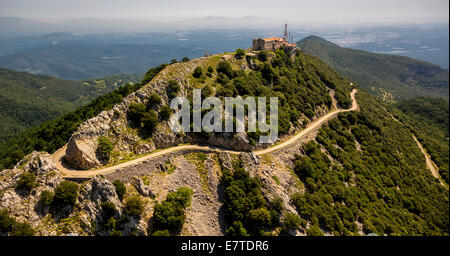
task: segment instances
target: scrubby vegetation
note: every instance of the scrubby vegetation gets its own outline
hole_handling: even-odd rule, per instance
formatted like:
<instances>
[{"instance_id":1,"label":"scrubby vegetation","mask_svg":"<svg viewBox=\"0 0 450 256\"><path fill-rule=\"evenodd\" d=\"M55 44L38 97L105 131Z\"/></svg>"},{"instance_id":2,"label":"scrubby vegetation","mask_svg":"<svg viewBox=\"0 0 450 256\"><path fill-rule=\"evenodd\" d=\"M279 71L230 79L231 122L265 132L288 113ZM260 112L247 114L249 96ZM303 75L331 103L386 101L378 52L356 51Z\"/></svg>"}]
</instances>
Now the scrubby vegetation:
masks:
<instances>
[{"instance_id":1,"label":"scrubby vegetation","mask_svg":"<svg viewBox=\"0 0 450 256\"><path fill-rule=\"evenodd\" d=\"M12 236L32 236L35 234L35 230L31 227L29 223L25 222L20 222L16 221L12 216L11 218L9 211L5 209L1 209L0 212L0 234L8 234Z\"/></svg>"},{"instance_id":2,"label":"scrubby vegetation","mask_svg":"<svg viewBox=\"0 0 450 256\"><path fill-rule=\"evenodd\" d=\"M54 194L50 191L49 190L45 190L41 192L40 198L39 202L43 205L48 207L49 206L53 203L54 198Z\"/></svg>"},{"instance_id":3,"label":"scrubby vegetation","mask_svg":"<svg viewBox=\"0 0 450 256\"><path fill-rule=\"evenodd\" d=\"M79 108L56 119L47 122L35 128L30 129L23 133L7 141L0 144L0 170L11 167L26 155L34 151L45 151L52 153L65 144L73 133L81 123L95 116L104 110L108 110L121 101L124 97L137 90L147 83L163 69L168 65L166 63L155 68L150 69L141 83L125 85L111 92L98 97L87 105Z\"/></svg>"},{"instance_id":4,"label":"scrubby vegetation","mask_svg":"<svg viewBox=\"0 0 450 256\"><path fill-rule=\"evenodd\" d=\"M407 125L426 149L434 162L438 167L440 176L449 184L449 147L448 143L449 133L449 104L448 100L436 98L422 97L419 97L401 101L391 106L390 111L403 123ZM397 107L401 112L395 110Z\"/></svg>"},{"instance_id":5,"label":"scrubby vegetation","mask_svg":"<svg viewBox=\"0 0 450 256\"><path fill-rule=\"evenodd\" d=\"M29 192L35 187L36 183L36 176L34 173L26 172L22 172L24 173L20 174L19 179L17 183L17 188L23 190L27 192Z\"/></svg>"},{"instance_id":6,"label":"scrubby vegetation","mask_svg":"<svg viewBox=\"0 0 450 256\"><path fill-rule=\"evenodd\" d=\"M242 59L245 55L245 51L239 48L235 50L237 51L236 52L235 57L238 59Z\"/></svg>"},{"instance_id":7,"label":"scrubby vegetation","mask_svg":"<svg viewBox=\"0 0 450 256\"><path fill-rule=\"evenodd\" d=\"M97 150L103 157L108 159L113 149L113 143L108 138L104 136L100 136L98 139L98 145Z\"/></svg>"},{"instance_id":8,"label":"scrubby vegetation","mask_svg":"<svg viewBox=\"0 0 450 256\"><path fill-rule=\"evenodd\" d=\"M56 207L63 207L69 205L74 205L76 201L78 193L78 189L79 185L77 183L69 181L62 181L55 190L55 193L53 203Z\"/></svg>"},{"instance_id":9,"label":"scrubby vegetation","mask_svg":"<svg viewBox=\"0 0 450 256\"><path fill-rule=\"evenodd\" d=\"M170 100L171 99L177 97L178 94L181 88L178 82L174 80L169 80L167 88L167 94Z\"/></svg>"},{"instance_id":10,"label":"scrubby vegetation","mask_svg":"<svg viewBox=\"0 0 450 256\"><path fill-rule=\"evenodd\" d=\"M200 78L202 76L203 72L202 68L199 66L195 68L193 73L193 77L198 78Z\"/></svg>"},{"instance_id":11,"label":"scrubby vegetation","mask_svg":"<svg viewBox=\"0 0 450 256\"><path fill-rule=\"evenodd\" d=\"M291 126L300 126L304 124L305 120L310 119L318 114L318 108L326 109L332 106L332 100L329 94L330 89L335 90L335 97L340 107L347 108L351 106L350 89L350 83L339 75L318 59L300 52L296 53L294 60L283 50L278 50L270 60L267 55L264 62L260 62L251 71L234 70L230 61L222 61L218 63L216 70L218 74L213 85L207 84L203 87L202 94L203 98L211 95L219 97L253 96L258 97L278 97L279 101L279 113L278 117L279 127L279 132L283 134L287 133ZM249 133L252 144L259 138L260 132Z\"/></svg>"},{"instance_id":12,"label":"scrubby vegetation","mask_svg":"<svg viewBox=\"0 0 450 256\"><path fill-rule=\"evenodd\" d=\"M120 199L122 199L126 193L126 189L125 185L122 181L118 180L115 180L113 183L113 184L115 187L116 192Z\"/></svg>"},{"instance_id":13,"label":"scrubby vegetation","mask_svg":"<svg viewBox=\"0 0 450 256\"><path fill-rule=\"evenodd\" d=\"M152 235L159 236L171 234L175 235L180 232L186 218L185 213L185 209L190 205L191 197L193 193L191 189L183 187L179 187L177 191L168 194L165 201L156 204L154 209L153 218L154 227L155 231Z\"/></svg>"},{"instance_id":14,"label":"scrubby vegetation","mask_svg":"<svg viewBox=\"0 0 450 256\"><path fill-rule=\"evenodd\" d=\"M304 155L295 157L295 172L305 184L306 190L305 194L294 194L292 199L301 217L312 225L306 232L310 235L321 235L320 229L336 235L354 235L358 233L358 222L363 226L363 232L392 235L448 235L449 222L448 191L437 182L425 167L425 159L412 139L408 129L393 120L382 109L375 100L364 92L358 98L361 108L361 113L342 113L321 129L316 139L304 145L302 149ZM331 155L332 161L325 155Z\"/></svg>"},{"instance_id":15,"label":"scrubby vegetation","mask_svg":"<svg viewBox=\"0 0 450 256\"><path fill-rule=\"evenodd\" d=\"M141 198L137 195L133 195L132 197L128 198L126 203L124 207L125 213L130 216L133 216L140 217L144 209L144 204Z\"/></svg>"},{"instance_id":16,"label":"scrubby vegetation","mask_svg":"<svg viewBox=\"0 0 450 256\"><path fill-rule=\"evenodd\" d=\"M280 225L280 218L283 208L278 199L272 202L268 202L263 196L261 190L261 182L255 178L251 178L244 168L240 160L233 165L234 171L232 172L224 167L222 171L223 173L222 182L225 188L224 205L225 216L230 225L227 234L233 236L260 235L271 234L271 230Z\"/></svg>"}]
</instances>

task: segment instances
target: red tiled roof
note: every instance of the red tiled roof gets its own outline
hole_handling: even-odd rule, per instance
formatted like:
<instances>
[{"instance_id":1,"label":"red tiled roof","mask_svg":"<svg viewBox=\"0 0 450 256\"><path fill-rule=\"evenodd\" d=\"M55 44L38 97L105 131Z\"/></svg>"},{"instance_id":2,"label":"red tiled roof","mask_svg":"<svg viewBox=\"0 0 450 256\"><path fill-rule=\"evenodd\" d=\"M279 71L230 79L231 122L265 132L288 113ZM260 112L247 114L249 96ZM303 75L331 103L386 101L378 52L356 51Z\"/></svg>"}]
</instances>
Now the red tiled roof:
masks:
<instances>
[{"instance_id":1,"label":"red tiled roof","mask_svg":"<svg viewBox=\"0 0 450 256\"><path fill-rule=\"evenodd\" d=\"M271 41L285 41L281 38L279 37L273 37L269 38L264 38L265 43L266 42Z\"/></svg>"}]
</instances>

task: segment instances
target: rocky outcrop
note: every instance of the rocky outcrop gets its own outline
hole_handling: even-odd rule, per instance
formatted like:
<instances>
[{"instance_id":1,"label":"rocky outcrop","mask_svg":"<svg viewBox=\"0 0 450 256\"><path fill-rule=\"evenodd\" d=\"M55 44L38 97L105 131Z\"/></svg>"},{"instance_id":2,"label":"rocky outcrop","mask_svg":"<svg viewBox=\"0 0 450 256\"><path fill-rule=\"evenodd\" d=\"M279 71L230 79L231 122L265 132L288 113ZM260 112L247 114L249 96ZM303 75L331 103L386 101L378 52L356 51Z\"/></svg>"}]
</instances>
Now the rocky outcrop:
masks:
<instances>
[{"instance_id":1,"label":"rocky outcrop","mask_svg":"<svg viewBox=\"0 0 450 256\"><path fill-rule=\"evenodd\" d=\"M146 186L142 180L142 179L137 177L133 180L133 184L140 195L141 195L145 197L154 197L155 195L151 190L150 186Z\"/></svg>"},{"instance_id":2,"label":"rocky outcrop","mask_svg":"<svg viewBox=\"0 0 450 256\"><path fill-rule=\"evenodd\" d=\"M137 154L145 154L157 148L162 148L172 146L186 141L185 138L179 137L170 130L166 122L162 122L158 127L152 138L146 139L149 143L137 143L141 138L136 138L136 134L130 134L130 126L131 122L126 115L129 105L133 103L146 103L148 98L153 93L157 93L161 98L162 102L161 106L169 103L169 99L166 92L168 81L172 79L178 81L181 88L179 96L186 96L186 77L191 74L196 67L206 59L200 58L188 62L178 63L170 65L163 70L148 84L126 97L119 103L114 106L111 110L103 111L98 115L84 122L72 136L67 146L65 160L76 168L87 169L93 168L101 166L101 162L95 154L97 145L97 141L100 136L107 136L112 139L115 145L114 150L125 153L133 151Z\"/></svg>"},{"instance_id":3,"label":"rocky outcrop","mask_svg":"<svg viewBox=\"0 0 450 256\"><path fill-rule=\"evenodd\" d=\"M97 145L96 140L88 139L77 139L76 137L72 136L68 143L65 156L65 160L72 165L79 168L84 169L88 169L95 168L101 166L101 164L98 158L96 153Z\"/></svg>"},{"instance_id":4,"label":"rocky outcrop","mask_svg":"<svg viewBox=\"0 0 450 256\"><path fill-rule=\"evenodd\" d=\"M97 216L101 207L101 203L108 201L114 203L119 210L122 205L121 201L118 196L115 189L114 185L109 181L103 178L96 177L87 183L81 188L79 197L81 209L83 209L88 215L93 216Z\"/></svg>"},{"instance_id":5,"label":"rocky outcrop","mask_svg":"<svg viewBox=\"0 0 450 256\"><path fill-rule=\"evenodd\" d=\"M47 190L53 193L58 186L63 180L50 155L45 152L34 152L22 159L14 169L5 170L0 173L0 209L7 209L11 217L15 218L17 221L29 223L36 231L36 235L107 235L109 230L105 229L104 224L107 220L103 220L102 207L102 202L110 202L114 204L118 212L114 217L118 220L122 218L123 212L123 205L121 199L118 197L115 186L109 181L101 177L96 177L88 181L83 182L79 187L77 199L74 207L71 206L60 208L44 205L40 202L40 198L43 191ZM136 234L145 235L147 227L148 218L140 218L129 216L121 229L124 235ZM30 172L36 174L36 183L33 189L28 193L24 193L16 187L21 174L25 172ZM151 210L146 205L146 213ZM148 195L152 194L149 190ZM142 189L147 188L144 185Z\"/></svg>"},{"instance_id":6,"label":"rocky outcrop","mask_svg":"<svg viewBox=\"0 0 450 256\"><path fill-rule=\"evenodd\" d=\"M230 154L227 152L220 152L219 155L219 161L222 167L228 169L228 170L232 170L232 164Z\"/></svg>"},{"instance_id":7,"label":"rocky outcrop","mask_svg":"<svg viewBox=\"0 0 450 256\"><path fill-rule=\"evenodd\" d=\"M16 164L15 169L22 169L25 171L29 172L33 172L39 175L52 171L57 170L57 168L55 164L51 155L46 152L37 152L35 151L30 154L24 158Z\"/></svg>"},{"instance_id":8,"label":"rocky outcrop","mask_svg":"<svg viewBox=\"0 0 450 256\"><path fill-rule=\"evenodd\" d=\"M190 141L187 137L183 136L177 136L170 128L167 124L168 123L161 123L151 137L154 143L156 148L165 148L182 143L185 143Z\"/></svg>"},{"instance_id":9,"label":"rocky outcrop","mask_svg":"<svg viewBox=\"0 0 450 256\"><path fill-rule=\"evenodd\" d=\"M62 179L51 156L45 152L34 152L24 157L13 169L3 170L0 174L0 209L6 209L10 212L10 216L14 217L18 221L26 221L34 228L38 228L42 223L43 214L39 205L39 199L42 191L47 190L52 192L62 180ZM23 172L29 172L35 174L36 178L35 185L29 193L25 193L16 187L20 177ZM55 230L47 229L39 233L42 235L56 235Z\"/></svg>"},{"instance_id":10,"label":"rocky outcrop","mask_svg":"<svg viewBox=\"0 0 450 256\"><path fill-rule=\"evenodd\" d=\"M245 132L241 132L239 133L234 133L236 134L228 133L224 133L220 135L218 135L214 133L212 135L208 140L208 144L211 145L226 148L230 148L234 150L241 151L250 151L254 148L253 146L249 144L249 141L246 133Z\"/></svg>"}]
</instances>

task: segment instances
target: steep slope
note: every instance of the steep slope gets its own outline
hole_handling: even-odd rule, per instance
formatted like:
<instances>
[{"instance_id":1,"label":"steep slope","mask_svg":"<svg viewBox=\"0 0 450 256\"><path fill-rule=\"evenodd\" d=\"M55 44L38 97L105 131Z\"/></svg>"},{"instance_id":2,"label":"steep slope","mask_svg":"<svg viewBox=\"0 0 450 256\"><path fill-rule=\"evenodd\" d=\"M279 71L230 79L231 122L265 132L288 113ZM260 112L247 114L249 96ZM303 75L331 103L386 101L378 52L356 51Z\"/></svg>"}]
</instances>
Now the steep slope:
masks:
<instances>
[{"instance_id":1,"label":"steep slope","mask_svg":"<svg viewBox=\"0 0 450 256\"><path fill-rule=\"evenodd\" d=\"M259 144L259 133L197 133L175 134L169 129L167 117L161 119L163 106L168 104L170 99L177 95L192 97L193 88L203 88L204 97L213 95L221 97L242 96L281 96L281 103L279 111L279 133L286 135L305 125L318 116L324 115L333 105L329 92L334 89L334 95L339 105L348 108L351 104L349 83L315 58L298 53L293 62L285 52L280 50L272 60L272 64L266 63L255 64L254 70L248 68L246 59L237 59L230 55L201 58L185 63L172 64L162 71L148 84L126 98L112 109L82 124L68 142L65 159L76 168L87 169L99 167L106 164L112 164L150 152L154 150L188 142L199 142L211 145L231 148L237 150L248 150L265 146ZM97 152L100 137L106 137L115 146L109 156L103 159ZM204 70L216 70L197 78L193 76L193 70L200 66ZM155 122L150 123L148 117L154 116Z\"/></svg>"},{"instance_id":2,"label":"steep slope","mask_svg":"<svg viewBox=\"0 0 450 256\"><path fill-rule=\"evenodd\" d=\"M395 100L409 98L415 96L425 96L444 97L448 99L449 72L436 65L406 57L383 54L376 54L363 51L340 47L337 45L316 36L310 36L298 42L298 46L305 52L318 57L337 71L344 76L356 82L375 95L388 102Z\"/></svg>"},{"instance_id":3,"label":"steep slope","mask_svg":"<svg viewBox=\"0 0 450 256\"><path fill-rule=\"evenodd\" d=\"M142 76L138 75L119 75L83 81L68 81L46 76L41 76L4 69L0 69L0 142L23 131L28 128L42 123L46 121L57 117L91 101L98 96L109 92L120 86L129 82L135 82Z\"/></svg>"},{"instance_id":4,"label":"steep slope","mask_svg":"<svg viewBox=\"0 0 450 256\"><path fill-rule=\"evenodd\" d=\"M439 174L448 185L449 183L449 146L448 142L449 136L449 101L442 99L420 97L406 100L399 101L397 104L390 106L389 111L394 114L395 117L407 126L423 145L430 156L433 162L437 165Z\"/></svg>"}]
</instances>

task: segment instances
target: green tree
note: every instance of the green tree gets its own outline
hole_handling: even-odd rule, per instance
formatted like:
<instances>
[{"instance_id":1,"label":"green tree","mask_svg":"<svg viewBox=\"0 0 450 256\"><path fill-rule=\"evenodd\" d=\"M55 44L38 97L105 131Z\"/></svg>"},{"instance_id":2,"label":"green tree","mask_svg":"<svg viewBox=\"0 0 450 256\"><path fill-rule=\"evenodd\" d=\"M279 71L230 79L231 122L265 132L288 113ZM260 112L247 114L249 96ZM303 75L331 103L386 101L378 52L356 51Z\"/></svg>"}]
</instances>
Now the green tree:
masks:
<instances>
[{"instance_id":1,"label":"green tree","mask_svg":"<svg viewBox=\"0 0 450 256\"><path fill-rule=\"evenodd\" d=\"M74 205L76 201L78 193L78 184L74 182L68 181L62 181L57 187L55 190L54 200L53 203L57 206Z\"/></svg>"},{"instance_id":2,"label":"green tree","mask_svg":"<svg viewBox=\"0 0 450 256\"><path fill-rule=\"evenodd\" d=\"M257 56L258 60L259 60L263 62L264 62L268 60L268 55L266 51L260 51Z\"/></svg>"},{"instance_id":3,"label":"green tree","mask_svg":"<svg viewBox=\"0 0 450 256\"><path fill-rule=\"evenodd\" d=\"M203 72L202 68L199 66L195 68L193 73L193 77L198 78L200 78L202 76Z\"/></svg>"},{"instance_id":4,"label":"green tree","mask_svg":"<svg viewBox=\"0 0 450 256\"><path fill-rule=\"evenodd\" d=\"M179 84L176 80L169 80L167 90L169 99L174 98L178 95L178 91L179 92L181 88Z\"/></svg>"},{"instance_id":5,"label":"green tree","mask_svg":"<svg viewBox=\"0 0 450 256\"><path fill-rule=\"evenodd\" d=\"M152 134L153 132L156 128L159 123L158 115L156 111L152 110L151 110L147 112L146 112L141 119L142 124L144 129L148 134Z\"/></svg>"},{"instance_id":6,"label":"green tree","mask_svg":"<svg viewBox=\"0 0 450 256\"><path fill-rule=\"evenodd\" d=\"M171 108L167 105L165 105L161 107L159 114L159 118L162 120L168 120L170 117L172 113L172 112Z\"/></svg>"},{"instance_id":7,"label":"green tree","mask_svg":"<svg viewBox=\"0 0 450 256\"><path fill-rule=\"evenodd\" d=\"M43 205L46 206L50 206L53 202L54 198L54 194L50 191L49 190L45 190L41 192L40 198L39 202Z\"/></svg>"},{"instance_id":8,"label":"green tree","mask_svg":"<svg viewBox=\"0 0 450 256\"><path fill-rule=\"evenodd\" d=\"M183 62L187 62L191 60L187 57L183 57L182 60Z\"/></svg>"},{"instance_id":9,"label":"green tree","mask_svg":"<svg viewBox=\"0 0 450 256\"><path fill-rule=\"evenodd\" d=\"M129 105L128 112L130 120L134 122L135 124L140 125L141 119L144 114L146 111L146 107L144 104L138 103L132 103Z\"/></svg>"},{"instance_id":10,"label":"green tree","mask_svg":"<svg viewBox=\"0 0 450 256\"><path fill-rule=\"evenodd\" d=\"M315 225L311 225L307 230L306 228L306 234L309 236L324 236L323 232L321 231L319 227Z\"/></svg>"},{"instance_id":11,"label":"green tree","mask_svg":"<svg viewBox=\"0 0 450 256\"><path fill-rule=\"evenodd\" d=\"M204 99L208 97L213 95L213 89L210 85L206 85L202 88L201 95L202 99Z\"/></svg>"},{"instance_id":12,"label":"green tree","mask_svg":"<svg viewBox=\"0 0 450 256\"><path fill-rule=\"evenodd\" d=\"M308 157L303 157L295 162L295 166L294 169L297 174L305 180L308 177L310 177L314 179L317 179L317 174L315 170L314 166L310 158Z\"/></svg>"},{"instance_id":13,"label":"green tree","mask_svg":"<svg viewBox=\"0 0 450 256\"><path fill-rule=\"evenodd\" d=\"M297 228L300 224L301 220L299 216L297 214L290 212L286 212L283 217L284 217L283 224L284 229L289 230Z\"/></svg>"},{"instance_id":14,"label":"green tree","mask_svg":"<svg viewBox=\"0 0 450 256\"><path fill-rule=\"evenodd\" d=\"M186 217L183 208L176 202L165 201L155 205L153 217L154 219L155 227L158 229L166 229L171 230L175 232L181 229Z\"/></svg>"},{"instance_id":15,"label":"green tree","mask_svg":"<svg viewBox=\"0 0 450 256\"><path fill-rule=\"evenodd\" d=\"M9 234L12 236L32 236L35 234L35 230L31 227L29 223L25 222L17 222L13 227L12 232Z\"/></svg>"},{"instance_id":16,"label":"green tree","mask_svg":"<svg viewBox=\"0 0 450 256\"><path fill-rule=\"evenodd\" d=\"M191 199L191 197L193 193L192 189L185 187L179 187L175 193L169 193L167 196L166 201L180 203L180 205L184 208L188 207L190 203Z\"/></svg>"},{"instance_id":17,"label":"green tree","mask_svg":"<svg viewBox=\"0 0 450 256\"><path fill-rule=\"evenodd\" d=\"M245 51L239 48L237 49L236 50L236 58L238 59L242 59L245 55Z\"/></svg>"},{"instance_id":18,"label":"green tree","mask_svg":"<svg viewBox=\"0 0 450 256\"><path fill-rule=\"evenodd\" d=\"M111 151L112 153L113 148L113 144L108 138L104 136L100 136L98 139L98 145L97 149L98 151L103 157L108 158L109 158Z\"/></svg>"},{"instance_id":19,"label":"green tree","mask_svg":"<svg viewBox=\"0 0 450 256\"><path fill-rule=\"evenodd\" d=\"M231 66L229 62L225 61L223 61L219 63L216 69L218 73L221 73L225 75L229 78L233 78L234 74Z\"/></svg>"},{"instance_id":20,"label":"green tree","mask_svg":"<svg viewBox=\"0 0 450 256\"><path fill-rule=\"evenodd\" d=\"M151 109L155 108L161 104L162 102L162 101L159 95L155 93L152 93L149 98L148 101L147 105L147 109Z\"/></svg>"},{"instance_id":21,"label":"green tree","mask_svg":"<svg viewBox=\"0 0 450 256\"><path fill-rule=\"evenodd\" d=\"M14 218L10 217L10 214L8 210L6 209L0 209L0 233L7 233L12 231L12 229L16 222Z\"/></svg>"},{"instance_id":22,"label":"green tree","mask_svg":"<svg viewBox=\"0 0 450 256\"><path fill-rule=\"evenodd\" d=\"M144 204L142 200L138 195L134 195L128 199L124 207L125 213L128 215L133 216L140 217L144 209Z\"/></svg>"},{"instance_id":23,"label":"green tree","mask_svg":"<svg viewBox=\"0 0 450 256\"><path fill-rule=\"evenodd\" d=\"M181 229L186 217L184 211L185 208L189 206L193 192L190 188L181 187L175 192L169 193L166 198L166 200L161 203L156 204L153 216L154 223L156 230L168 230L175 233Z\"/></svg>"},{"instance_id":24,"label":"green tree","mask_svg":"<svg viewBox=\"0 0 450 256\"><path fill-rule=\"evenodd\" d=\"M17 188L25 191L30 192L36 185L36 177L34 173L32 173L25 171L19 177L19 179L17 183Z\"/></svg>"},{"instance_id":25,"label":"green tree","mask_svg":"<svg viewBox=\"0 0 450 256\"><path fill-rule=\"evenodd\" d=\"M110 201L106 201L101 203L102 213L105 219L109 219L115 216L117 213L118 212L116 207L114 203Z\"/></svg>"},{"instance_id":26,"label":"green tree","mask_svg":"<svg viewBox=\"0 0 450 256\"><path fill-rule=\"evenodd\" d=\"M113 183L113 184L115 187L116 192L120 199L122 199L126 193L126 189L125 185L122 181L118 180L115 180Z\"/></svg>"},{"instance_id":27,"label":"green tree","mask_svg":"<svg viewBox=\"0 0 450 256\"><path fill-rule=\"evenodd\" d=\"M247 231L244 227L241 221L234 221L231 226L227 229L226 233L231 236L249 236L248 232Z\"/></svg>"},{"instance_id":28,"label":"green tree","mask_svg":"<svg viewBox=\"0 0 450 256\"><path fill-rule=\"evenodd\" d=\"M255 225L255 227L266 227L271 225L271 215L269 211L265 208L264 207L256 209L250 211L249 214L249 221Z\"/></svg>"}]
</instances>

